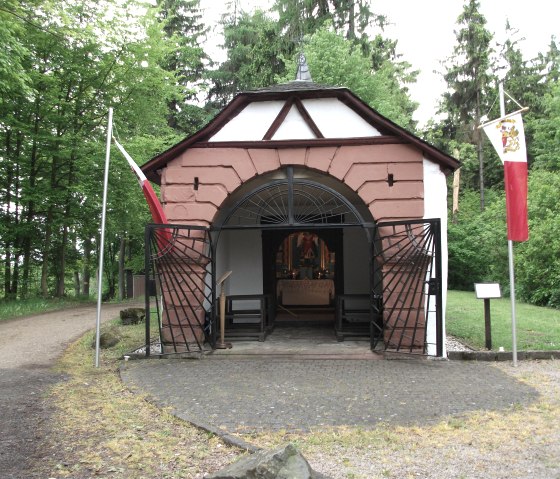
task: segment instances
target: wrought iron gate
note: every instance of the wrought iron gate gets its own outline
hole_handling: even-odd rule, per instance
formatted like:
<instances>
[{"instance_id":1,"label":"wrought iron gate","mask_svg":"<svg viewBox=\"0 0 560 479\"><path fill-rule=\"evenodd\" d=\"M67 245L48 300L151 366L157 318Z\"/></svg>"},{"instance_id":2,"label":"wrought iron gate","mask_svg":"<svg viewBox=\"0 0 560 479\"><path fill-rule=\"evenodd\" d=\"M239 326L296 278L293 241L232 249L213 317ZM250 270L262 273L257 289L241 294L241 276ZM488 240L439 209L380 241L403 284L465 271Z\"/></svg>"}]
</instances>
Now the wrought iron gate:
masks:
<instances>
[{"instance_id":1,"label":"wrought iron gate","mask_svg":"<svg viewBox=\"0 0 560 479\"><path fill-rule=\"evenodd\" d=\"M201 226L161 225L149 224L145 231L146 313L146 356L150 355L150 289L154 289L155 303L162 353L199 353L203 351L205 341L213 347L216 337L216 296L214 250L209 229Z\"/></svg>"},{"instance_id":2,"label":"wrought iron gate","mask_svg":"<svg viewBox=\"0 0 560 479\"><path fill-rule=\"evenodd\" d=\"M385 350L410 353L443 355L441 245L440 219L419 220L377 223L372 235L372 259L371 296L371 345L373 350L382 342ZM435 321L435 337L428 336L428 330L434 328Z\"/></svg>"}]
</instances>

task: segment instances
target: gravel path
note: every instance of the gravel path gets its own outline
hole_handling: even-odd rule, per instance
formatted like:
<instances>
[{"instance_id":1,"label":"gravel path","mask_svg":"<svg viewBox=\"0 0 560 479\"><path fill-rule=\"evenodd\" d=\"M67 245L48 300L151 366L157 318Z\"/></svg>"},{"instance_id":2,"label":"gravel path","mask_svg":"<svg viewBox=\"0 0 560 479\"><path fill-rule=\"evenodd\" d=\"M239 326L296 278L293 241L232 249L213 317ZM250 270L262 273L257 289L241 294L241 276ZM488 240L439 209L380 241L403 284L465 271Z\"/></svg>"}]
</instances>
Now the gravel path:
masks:
<instances>
[{"instance_id":1,"label":"gravel path","mask_svg":"<svg viewBox=\"0 0 560 479\"><path fill-rule=\"evenodd\" d=\"M96 318L96 306L85 306L78 308L46 313L13 320L0 322L0 404L0 474L3 479L29 479L33 477L26 472L33 461L40 460L40 453L35 447L48 431L44 431L50 413L49 406L44 402L43 397L48 386L64 379L62 375L53 372L49 369L70 343L95 326ZM117 316L122 305L112 304L102 306L102 321L106 321Z\"/></svg>"}]
</instances>

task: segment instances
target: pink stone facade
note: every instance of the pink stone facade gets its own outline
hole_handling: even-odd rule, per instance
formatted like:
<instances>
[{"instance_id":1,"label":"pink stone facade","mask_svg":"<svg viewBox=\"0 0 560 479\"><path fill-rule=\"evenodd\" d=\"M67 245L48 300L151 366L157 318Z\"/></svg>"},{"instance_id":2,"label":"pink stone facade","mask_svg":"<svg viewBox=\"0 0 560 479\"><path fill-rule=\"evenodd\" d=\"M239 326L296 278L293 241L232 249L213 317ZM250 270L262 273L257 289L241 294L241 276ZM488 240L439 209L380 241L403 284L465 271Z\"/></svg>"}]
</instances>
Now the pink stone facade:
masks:
<instances>
[{"instance_id":1,"label":"pink stone facade","mask_svg":"<svg viewBox=\"0 0 560 479\"><path fill-rule=\"evenodd\" d=\"M169 163L162 173L161 191L166 215L171 223L210 225L223 201L240 186L255 176L276 170L288 165L303 166L322 172L336 178L357 192L367 206L376 221L422 218L424 213L423 200L423 155L419 150L404 144L376 145L267 149L227 148L190 148ZM392 175L393 185L389 184L389 175Z\"/></svg>"},{"instance_id":2,"label":"pink stone facade","mask_svg":"<svg viewBox=\"0 0 560 479\"><path fill-rule=\"evenodd\" d=\"M358 193L376 221L424 218L423 153L406 144L385 144L378 145L270 149L226 148L190 148L169 163L162 173L161 193L166 215L170 223L183 224L211 225L220 207L229 195L246 182L258 175L276 170L289 165L308 167L334 177ZM200 314L201 318L171 318L164 330L164 340L170 342L174 339L185 337L186 341L200 340L203 332L198 328L204 311L193 311L192 314ZM400 346L422 348L425 334L425 324L420 324L410 329L406 321L402 324L387 324L390 335L386 334L384 340L389 348L396 347L403 330L406 334ZM394 304L399 292L396 288L384 300L388 312ZM424 311L419 294L410 300L409 308ZM173 310L180 310L179 305L173 296L164 293L164 300L169 303ZM386 276L391 274L390 265L386 264L383 269ZM384 322L395 321L387 316ZM391 174L393 185L388 181Z\"/></svg>"}]
</instances>

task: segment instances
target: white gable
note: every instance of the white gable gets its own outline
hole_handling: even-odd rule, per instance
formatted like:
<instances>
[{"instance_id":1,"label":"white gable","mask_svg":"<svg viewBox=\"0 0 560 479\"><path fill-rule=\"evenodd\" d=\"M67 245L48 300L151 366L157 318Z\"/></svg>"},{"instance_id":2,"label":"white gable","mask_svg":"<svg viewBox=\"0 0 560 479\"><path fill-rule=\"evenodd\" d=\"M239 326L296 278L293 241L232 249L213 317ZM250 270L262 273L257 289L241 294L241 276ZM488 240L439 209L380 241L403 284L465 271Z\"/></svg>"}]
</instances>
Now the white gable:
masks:
<instances>
[{"instance_id":1,"label":"white gable","mask_svg":"<svg viewBox=\"0 0 560 479\"><path fill-rule=\"evenodd\" d=\"M209 141L260 141L264 136L284 105L285 101L266 101L250 103L235 117L209 139Z\"/></svg>"},{"instance_id":2,"label":"white gable","mask_svg":"<svg viewBox=\"0 0 560 479\"><path fill-rule=\"evenodd\" d=\"M340 138L363 137L380 136L380 132L360 116L353 110L335 98L323 98L321 99L312 99L302 100L303 104L313 120L325 138Z\"/></svg>"},{"instance_id":3,"label":"white gable","mask_svg":"<svg viewBox=\"0 0 560 479\"><path fill-rule=\"evenodd\" d=\"M381 136L380 132L349 107L336 98L302 99L302 103L324 138L347 138ZM282 100L249 103L241 112L227 123L208 140L212 142L229 141L261 141L277 117L286 102ZM293 105L273 136L272 140L313 139L317 137L295 105Z\"/></svg>"},{"instance_id":4,"label":"white gable","mask_svg":"<svg viewBox=\"0 0 560 479\"><path fill-rule=\"evenodd\" d=\"M293 105L277 131L272 138L274 140L305 139L314 139L316 136L306 122L295 105Z\"/></svg>"}]
</instances>

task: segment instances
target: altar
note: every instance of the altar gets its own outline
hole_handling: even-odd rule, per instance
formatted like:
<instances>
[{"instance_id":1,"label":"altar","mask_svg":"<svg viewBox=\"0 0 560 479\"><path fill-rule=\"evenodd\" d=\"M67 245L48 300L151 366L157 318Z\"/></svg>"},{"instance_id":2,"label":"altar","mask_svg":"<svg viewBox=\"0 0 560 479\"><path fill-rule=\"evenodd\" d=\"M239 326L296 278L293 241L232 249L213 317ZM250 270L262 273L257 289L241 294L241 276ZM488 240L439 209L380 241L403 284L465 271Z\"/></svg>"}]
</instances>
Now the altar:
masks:
<instances>
[{"instance_id":1,"label":"altar","mask_svg":"<svg viewBox=\"0 0 560 479\"><path fill-rule=\"evenodd\" d=\"M285 306L289 305L291 306L300 305L304 306L319 305L329 305L334 298L335 292L334 283L332 279L316 279L318 280L306 279L297 280L291 279L279 279L277 282L276 292L279 303Z\"/></svg>"}]
</instances>

